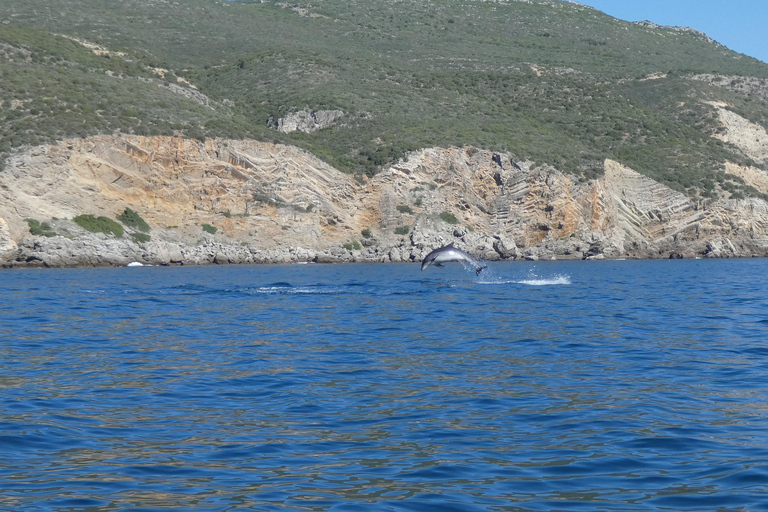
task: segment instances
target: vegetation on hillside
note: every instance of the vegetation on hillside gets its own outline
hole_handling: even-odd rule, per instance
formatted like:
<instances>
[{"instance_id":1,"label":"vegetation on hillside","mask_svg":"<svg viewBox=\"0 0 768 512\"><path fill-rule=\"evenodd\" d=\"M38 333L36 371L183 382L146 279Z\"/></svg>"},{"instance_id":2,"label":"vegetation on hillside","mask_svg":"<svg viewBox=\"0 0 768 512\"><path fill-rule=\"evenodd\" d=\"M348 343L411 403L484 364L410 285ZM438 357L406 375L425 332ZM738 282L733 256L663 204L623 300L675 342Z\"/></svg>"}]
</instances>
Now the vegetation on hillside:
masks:
<instances>
[{"instance_id":1,"label":"vegetation on hillside","mask_svg":"<svg viewBox=\"0 0 768 512\"><path fill-rule=\"evenodd\" d=\"M101 233L114 235L115 237L120 238L124 235L124 230L122 226L114 220L104 216L97 217L92 214L83 214L73 218L74 222L85 230L96 233Z\"/></svg>"},{"instance_id":2,"label":"vegetation on hillside","mask_svg":"<svg viewBox=\"0 0 768 512\"><path fill-rule=\"evenodd\" d=\"M52 237L57 235L52 229L50 225L46 222L41 222L35 219L25 219L29 227L29 232L33 235L37 236L41 236Z\"/></svg>"},{"instance_id":3,"label":"vegetation on hillside","mask_svg":"<svg viewBox=\"0 0 768 512\"><path fill-rule=\"evenodd\" d=\"M146 233L148 233L151 229L148 223L136 212L130 208L125 208L124 212L116 217L118 220L128 227Z\"/></svg>"},{"instance_id":4,"label":"vegetation on hillside","mask_svg":"<svg viewBox=\"0 0 768 512\"><path fill-rule=\"evenodd\" d=\"M768 127L768 96L758 88L719 87L694 77L704 74L768 83L768 64L735 53L691 31L623 22L576 3L553 0L492 2L451 0L423 0L350 2L346 0L296 0L292 3L212 0L100 2L96 0L40 0L36 2L0 1L0 18L13 21L0 26L0 158L16 147L99 133L175 134L202 139L206 137L254 138L299 145L348 173L372 175L409 151L431 146L476 146L551 165L585 179L601 175L604 158L612 158L691 196L710 197L717 194L758 195L757 191L722 170L725 160L757 166L735 148L712 137L720 127L713 110L705 101L720 100L748 119ZM340 109L345 116L330 128L311 133L280 133L269 126L288 113L303 110ZM56 33L81 38L109 50L96 52Z\"/></svg>"},{"instance_id":5,"label":"vegetation on hillside","mask_svg":"<svg viewBox=\"0 0 768 512\"><path fill-rule=\"evenodd\" d=\"M12 148L51 142L65 138L117 132L151 135L162 134L203 138L206 124L216 125L222 136L241 137L249 135L246 121L224 108L212 109L177 92L181 88L174 78L173 83L158 76L148 64L138 59L105 55L100 57L76 41L33 29L0 25L0 149L0 153L7 154Z\"/></svg>"}]
</instances>

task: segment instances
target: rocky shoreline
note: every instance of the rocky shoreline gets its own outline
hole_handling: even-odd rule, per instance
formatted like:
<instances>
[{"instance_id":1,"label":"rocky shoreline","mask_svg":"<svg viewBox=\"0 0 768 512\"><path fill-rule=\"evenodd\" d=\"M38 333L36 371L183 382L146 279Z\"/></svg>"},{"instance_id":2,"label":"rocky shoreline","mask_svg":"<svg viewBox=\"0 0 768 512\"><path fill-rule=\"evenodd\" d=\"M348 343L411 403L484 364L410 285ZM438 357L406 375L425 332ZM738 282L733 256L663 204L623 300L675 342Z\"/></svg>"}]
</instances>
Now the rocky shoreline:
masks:
<instances>
[{"instance_id":1,"label":"rocky shoreline","mask_svg":"<svg viewBox=\"0 0 768 512\"><path fill-rule=\"evenodd\" d=\"M264 250L236 243L215 241L212 236L197 245L189 246L170 241L155 241L144 243L117 239L109 235L88 233L76 238L34 236L25 238L16 249L0 254L0 268L30 268L119 267L132 265L171 266L239 264L353 263L385 263L420 262L432 249L452 242L486 261L593 260L620 259L685 259L767 257L768 251L764 246L737 246L727 238L684 249L672 246L665 249L641 250L622 252L611 250L611 241L597 235L586 241L574 239L539 246L523 250L515 246L514 242L496 237L490 238L457 229L450 233L439 235L414 232L394 246L379 246L375 240L370 242L370 246L352 250L337 245L323 250L289 246Z\"/></svg>"},{"instance_id":2,"label":"rocky shoreline","mask_svg":"<svg viewBox=\"0 0 768 512\"><path fill-rule=\"evenodd\" d=\"M486 261L763 257L768 256L768 202L758 198L729 198L726 192L708 200L693 199L611 160L606 160L604 177L586 181L559 170L476 148L428 148L413 153L371 178L359 182L298 148L254 141L206 140L116 135L63 141L58 144L32 148L11 155L0 175L0 267L124 266L132 262L153 265L249 264L311 262L418 262L432 249L451 243ZM73 220L84 214L115 219L129 208L147 222L146 233L128 226L118 235L89 231ZM762 169L727 164L726 170L768 195L768 174ZM746 120L731 121L726 115L737 143L736 131ZM44 226L47 231L33 235L33 226ZM757 153L762 146L745 148Z\"/></svg>"},{"instance_id":3,"label":"rocky shoreline","mask_svg":"<svg viewBox=\"0 0 768 512\"><path fill-rule=\"evenodd\" d=\"M14 250L0 255L0 267L10 268L29 267L86 267L125 266L131 263L157 266L178 265L323 263L364 263L419 262L434 246L448 243L445 237L435 238L433 243L425 239L416 245L412 239L418 239L418 234L413 232L412 236L404 237L397 246L381 246L374 240L367 242L369 246L351 250L338 245L323 250L288 246L272 249L262 250L236 243L219 242L210 237L196 245L190 246L168 241L154 241L146 243L137 243L102 234L87 234L72 239L61 236L51 237L28 237ZM457 229L452 241L458 245L466 245L465 240L472 244L476 253L479 248L479 256L488 260L514 259L519 256L514 245L511 249L499 240L490 241L470 236Z\"/></svg>"}]
</instances>

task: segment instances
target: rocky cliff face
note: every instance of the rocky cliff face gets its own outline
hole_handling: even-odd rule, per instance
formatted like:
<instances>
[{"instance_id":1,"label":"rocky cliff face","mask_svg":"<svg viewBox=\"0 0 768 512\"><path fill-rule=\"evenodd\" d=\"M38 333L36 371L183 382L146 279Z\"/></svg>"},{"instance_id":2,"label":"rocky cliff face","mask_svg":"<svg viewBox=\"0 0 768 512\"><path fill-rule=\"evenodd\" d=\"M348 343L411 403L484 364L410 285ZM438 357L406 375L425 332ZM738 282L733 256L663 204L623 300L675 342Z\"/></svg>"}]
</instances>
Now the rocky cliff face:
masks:
<instances>
[{"instance_id":1,"label":"rocky cliff face","mask_svg":"<svg viewBox=\"0 0 768 512\"><path fill-rule=\"evenodd\" d=\"M7 266L123 265L133 261L154 264L190 264L311 261L417 261L435 247L452 241L483 259L557 259L767 256L768 252L768 203L759 199L721 200L700 204L611 160L605 162L605 176L586 183L552 168L537 167L509 156L468 148L433 148L421 150L362 184L297 148L252 141L209 140L205 142L167 137L103 136L38 147L10 157L0 177L0 264ZM114 218L128 207L140 214L151 226L149 242L130 230L122 237L88 232L71 220L82 213ZM721 115L734 144L744 138L755 161L768 157L762 133L730 113ZM761 191L768 193L768 177L762 169L729 165L728 171L739 175ZM31 235L27 219L49 223L49 236Z\"/></svg>"},{"instance_id":2,"label":"rocky cliff face","mask_svg":"<svg viewBox=\"0 0 768 512\"><path fill-rule=\"evenodd\" d=\"M331 126L339 119L344 116L344 112L340 110L325 110L315 111L304 110L288 114L277 121L275 128L282 132L288 133L296 131L301 131L305 133L311 133Z\"/></svg>"}]
</instances>

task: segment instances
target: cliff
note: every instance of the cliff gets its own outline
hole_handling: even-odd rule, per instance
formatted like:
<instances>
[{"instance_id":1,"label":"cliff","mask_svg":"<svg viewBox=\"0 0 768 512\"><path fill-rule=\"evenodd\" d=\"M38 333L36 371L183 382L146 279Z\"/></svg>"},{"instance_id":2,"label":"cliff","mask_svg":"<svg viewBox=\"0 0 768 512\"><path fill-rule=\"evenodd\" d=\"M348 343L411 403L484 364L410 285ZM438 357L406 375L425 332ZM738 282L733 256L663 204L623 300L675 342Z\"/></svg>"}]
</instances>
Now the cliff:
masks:
<instances>
[{"instance_id":1,"label":"cliff","mask_svg":"<svg viewBox=\"0 0 768 512\"><path fill-rule=\"evenodd\" d=\"M585 182L551 167L515 160L512 156L469 148L430 148L417 151L362 183L295 147L250 141L185 139L169 137L101 136L39 146L11 155L0 177L0 263L4 266L124 265L132 261L150 264L188 264L315 261L417 261L436 246L452 241L484 259L546 259L712 257L765 256L768 252L768 203L760 199L717 199L699 203L612 160L605 160L605 175ZM760 162L768 157L765 131L721 107L724 138ZM82 213L114 218L128 208L136 211L151 227L148 242L130 228L123 237L87 231L71 220ZM726 170L768 194L768 177L762 169L728 164ZM48 236L30 233L29 220L48 223Z\"/></svg>"}]
</instances>

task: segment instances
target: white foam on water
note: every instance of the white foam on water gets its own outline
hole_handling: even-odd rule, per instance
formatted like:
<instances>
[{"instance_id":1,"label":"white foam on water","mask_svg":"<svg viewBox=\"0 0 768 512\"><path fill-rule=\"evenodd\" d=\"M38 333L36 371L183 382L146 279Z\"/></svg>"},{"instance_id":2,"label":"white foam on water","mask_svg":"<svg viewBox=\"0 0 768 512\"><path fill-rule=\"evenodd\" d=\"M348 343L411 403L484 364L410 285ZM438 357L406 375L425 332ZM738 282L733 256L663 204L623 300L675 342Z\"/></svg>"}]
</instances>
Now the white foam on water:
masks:
<instances>
[{"instance_id":1,"label":"white foam on water","mask_svg":"<svg viewBox=\"0 0 768 512\"><path fill-rule=\"evenodd\" d=\"M285 294L285 295L301 293L300 289L287 287L277 286L270 286L268 287L260 287L252 291L256 293L269 294ZM251 291L250 289L247 291Z\"/></svg>"},{"instance_id":2,"label":"white foam on water","mask_svg":"<svg viewBox=\"0 0 768 512\"><path fill-rule=\"evenodd\" d=\"M304 287L282 286L264 286L257 288L249 288L243 291L249 294L289 295L326 295L338 293L342 290L334 287L330 288Z\"/></svg>"},{"instance_id":3,"label":"white foam on water","mask_svg":"<svg viewBox=\"0 0 768 512\"><path fill-rule=\"evenodd\" d=\"M485 279L487 280L480 280L476 281L477 284L484 285L494 285L513 284L517 283L516 281L512 280L504 280L500 279L496 280L489 280Z\"/></svg>"},{"instance_id":4,"label":"white foam on water","mask_svg":"<svg viewBox=\"0 0 768 512\"><path fill-rule=\"evenodd\" d=\"M529 273L527 277L522 279L511 279L504 277L497 276L492 272L484 272L476 282L477 284L486 285L501 285L516 284L530 286L547 286L568 285L572 284L570 275L562 274L557 274L545 277L533 272Z\"/></svg>"},{"instance_id":5,"label":"white foam on water","mask_svg":"<svg viewBox=\"0 0 768 512\"><path fill-rule=\"evenodd\" d=\"M571 281L570 276L564 275L559 275L549 278L534 278L515 281L516 284L520 284L532 286L540 286L563 285L568 285L572 284Z\"/></svg>"}]
</instances>

